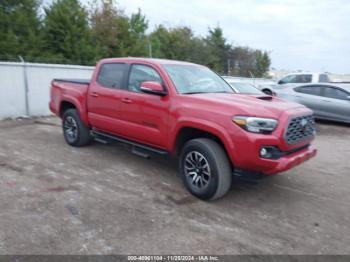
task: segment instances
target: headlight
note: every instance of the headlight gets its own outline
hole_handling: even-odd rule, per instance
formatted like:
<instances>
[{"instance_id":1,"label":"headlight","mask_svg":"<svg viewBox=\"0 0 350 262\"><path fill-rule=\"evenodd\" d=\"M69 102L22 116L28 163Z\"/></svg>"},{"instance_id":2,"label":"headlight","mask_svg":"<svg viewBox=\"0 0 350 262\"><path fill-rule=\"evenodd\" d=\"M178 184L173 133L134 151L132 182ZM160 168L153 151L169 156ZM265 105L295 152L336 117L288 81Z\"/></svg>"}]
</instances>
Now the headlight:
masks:
<instances>
[{"instance_id":1,"label":"headlight","mask_svg":"<svg viewBox=\"0 0 350 262\"><path fill-rule=\"evenodd\" d=\"M234 123L235 123L244 129L250 132L259 133L271 133L277 127L278 123L278 121L274 119L266 118L253 117L241 116L236 116L232 119Z\"/></svg>"}]
</instances>

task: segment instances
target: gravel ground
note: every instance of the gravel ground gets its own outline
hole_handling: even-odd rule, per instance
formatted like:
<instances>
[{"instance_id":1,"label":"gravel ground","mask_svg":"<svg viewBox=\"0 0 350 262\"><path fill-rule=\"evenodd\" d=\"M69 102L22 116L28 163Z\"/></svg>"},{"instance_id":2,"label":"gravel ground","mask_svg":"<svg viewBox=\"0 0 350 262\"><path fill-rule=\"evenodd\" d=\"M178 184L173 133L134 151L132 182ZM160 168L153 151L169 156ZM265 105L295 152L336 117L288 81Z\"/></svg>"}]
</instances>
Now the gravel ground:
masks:
<instances>
[{"instance_id":1,"label":"gravel ground","mask_svg":"<svg viewBox=\"0 0 350 262\"><path fill-rule=\"evenodd\" d=\"M176 161L159 158L144 159L131 153L125 146L118 144L106 145L95 143L85 148L72 148L63 141L59 118L44 118L35 120L0 121L0 254L218 254L350 254L350 158L350 126L330 123L318 123L318 136L314 143L319 150L317 157L289 171L254 184L235 181L229 194L222 199L212 202L205 202L198 200L187 193L177 176Z\"/></svg>"}]
</instances>

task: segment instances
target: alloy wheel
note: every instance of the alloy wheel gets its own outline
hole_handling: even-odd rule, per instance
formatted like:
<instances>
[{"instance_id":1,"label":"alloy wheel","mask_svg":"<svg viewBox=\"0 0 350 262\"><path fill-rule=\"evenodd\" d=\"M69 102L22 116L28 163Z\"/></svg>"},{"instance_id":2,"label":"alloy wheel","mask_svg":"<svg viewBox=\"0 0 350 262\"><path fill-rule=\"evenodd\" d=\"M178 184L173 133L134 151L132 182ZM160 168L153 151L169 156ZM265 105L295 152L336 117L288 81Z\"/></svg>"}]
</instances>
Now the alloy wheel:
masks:
<instances>
[{"instance_id":1,"label":"alloy wheel","mask_svg":"<svg viewBox=\"0 0 350 262\"><path fill-rule=\"evenodd\" d=\"M64 132L68 140L72 142L75 141L78 135L78 127L77 123L73 117L69 116L67 116L64 121L63 128L64 126Z\"/></svg>"},{"instance_id":2,"label":"alloy wheel","mask_svg":"<svg viewBox=\"0 0 350 262\"><path fill-rule=\"evenodd\" d=\"M209 164L206 158L200 153L196 151L191 151L186 155L184 163L184 172L188 183L193 189L197 191L199 190L203 190L209 185L211 177L211 173Z\"/></svg>"}]
</instances>

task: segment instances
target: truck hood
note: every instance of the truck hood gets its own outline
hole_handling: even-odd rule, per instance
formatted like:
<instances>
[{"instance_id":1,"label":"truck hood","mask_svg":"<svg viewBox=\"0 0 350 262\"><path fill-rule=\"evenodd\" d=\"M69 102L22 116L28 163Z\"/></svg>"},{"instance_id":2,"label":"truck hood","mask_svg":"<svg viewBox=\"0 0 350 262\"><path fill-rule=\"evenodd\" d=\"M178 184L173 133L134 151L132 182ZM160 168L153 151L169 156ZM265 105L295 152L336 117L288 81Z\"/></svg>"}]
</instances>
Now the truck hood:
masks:
<instances>
[{"instance_id":1,"label":"truck hood","mask_svg":"<svg viewBox=\"0 0 350 262\"><path fill-rule=\"evenodd\" d=\"M202 105L200 106L212 110L219 110L222 112L232 113L245 115L252 116L268 117L277 118L284 112L290 110L298 108L305 108L304 106L296 103L291 102L275 97L268 96L262 95L249 95L233 93L234 94L224 93L208 93L204 94L199 94L185 95L191 97L191 103Z\"/></svg>"}]
</instances>

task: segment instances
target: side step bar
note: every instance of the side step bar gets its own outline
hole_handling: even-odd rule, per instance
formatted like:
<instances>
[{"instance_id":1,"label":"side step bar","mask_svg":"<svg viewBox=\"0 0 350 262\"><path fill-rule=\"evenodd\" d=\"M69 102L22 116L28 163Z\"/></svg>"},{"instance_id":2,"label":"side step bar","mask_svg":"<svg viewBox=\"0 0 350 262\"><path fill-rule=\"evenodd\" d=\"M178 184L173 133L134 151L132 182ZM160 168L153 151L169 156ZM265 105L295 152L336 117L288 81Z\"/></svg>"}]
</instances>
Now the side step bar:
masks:
<instances>
[{"instance_id":1,"label":"side step bar","mask_svg":"<svg viewBox=\"0 0 350 262\"><path fill-rule=\"evenodd\" d=\"M168 152L164 150L146 145L129 140L124 138L106 133L101 131L94 130L93 129L92 134L97 142L100 142L104 144L108 144L112 142L113 141L115 141L130 145L132 146L132 153L133 153L142 157L149 158L151 154L152 155L155 155L168 156Z\"/></svg>"}]
</instances>

